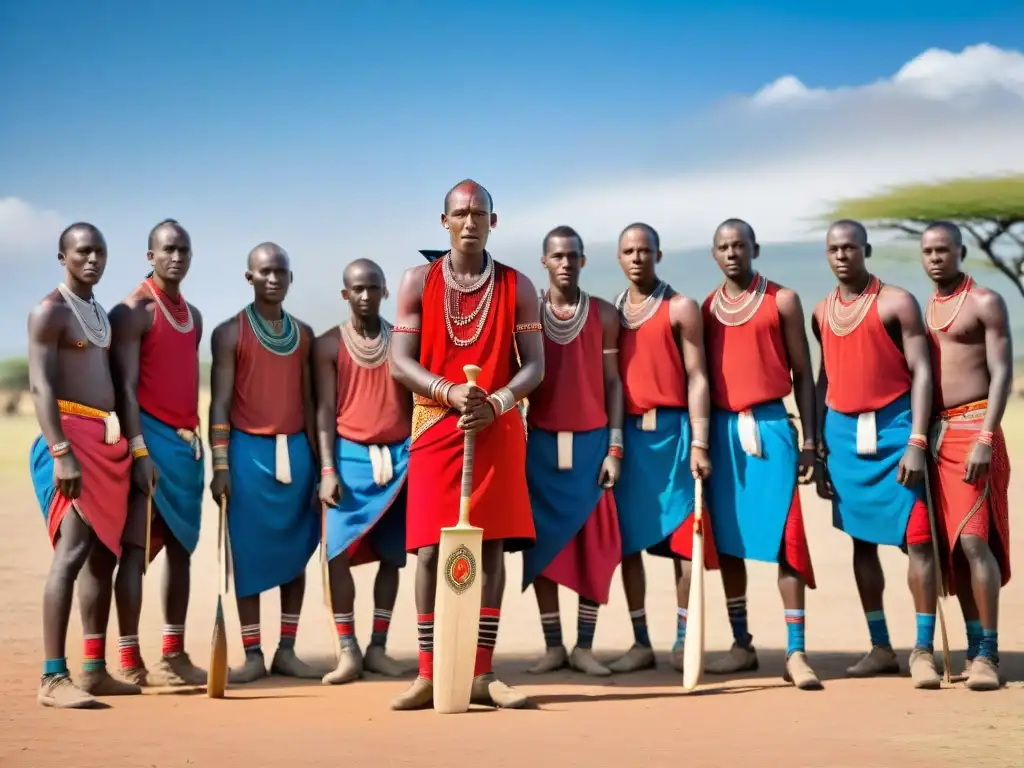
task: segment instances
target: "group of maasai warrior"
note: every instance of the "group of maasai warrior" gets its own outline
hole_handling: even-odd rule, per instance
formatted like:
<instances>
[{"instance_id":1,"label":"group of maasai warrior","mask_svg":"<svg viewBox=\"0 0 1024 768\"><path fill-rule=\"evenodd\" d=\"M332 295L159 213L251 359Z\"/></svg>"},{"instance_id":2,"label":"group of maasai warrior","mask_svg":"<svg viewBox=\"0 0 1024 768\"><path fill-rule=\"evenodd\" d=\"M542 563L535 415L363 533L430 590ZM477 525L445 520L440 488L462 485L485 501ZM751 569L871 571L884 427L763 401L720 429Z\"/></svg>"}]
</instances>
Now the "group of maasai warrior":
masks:
<instances>
[{"instance_id":1,"label":"group of maasai warrior","mask_svg":"<svg viewBox=\"0 0 1024 768\"><path fill-rule=\"evenodd\" d=\"M815 483L819 495L832 501L834 525L853 539L853 569L870 636L870 651L846 671L857 678L899 672L885 618L879 544L906 551L918 633L908 666L915 688L940 687L933 647L939 590L957 594L967 625L966 686L977 691L999 688L997 621L999 591L1009 578L1008 456L1000 427L1010 388L1012 352L1005 302L961 271L966 252L957 226L936 222L921 237L921 262L936 288L923 314L911 294L870 274L868 233L856 221L838 221L827 230L826 255L838 285L812 312L811 326L823 354L815 383L800 297L754 270L759 248L751 225L731 218L716 229L711 252L725 279L701 305L659 280L660 236L648 224L629 224L618 239L618 260L629 284L611 304L578 286L586 260L582 238L569 226L556 227L544 239L541 261L550 281L539 302L532 282L484 250L496 218L490 193L468 180L449 190L441 217L451 249L404 273L393 326L378 315L388 291L381 267L364 258L346 266L342 293L352 317L321 335L282 308L293 276L287 252L271 242L253 248L245 273L254 301L214 329L208 440L212 455L214 500L225 500L245 663L229 673L233 685L267 676L322 677L294 653L308 561L324 537L340 661L322 682L343 685L369 672L398 677L406 672L385 650L406 553L416 553L415 595L419 646L418 676L392 707L413 710L432 705L434 603L440 530L457 520L464 433L477 432L471 522L483 528L483 590L472 700L497 707L522 707L528 698L496 678L491 668L505 584L504 552L523 551L523 589L534 585L546 649L531 673L570 668L600 677L655 665L645 612L644 552L674 560L679 614L670 664L681 670L687 621L695 481L705 481L709 535L704 567L720 569L735 643L705 671L730 674L759 667L747 620L745 560L776 563L788 637L784 677L800 690L822 686L805 653L805 588L816 586L797 485ZM136 694L146 685L202 685L207 678L185 652L184 633L205 480L198 410L201 315L180 292L192 257L190 236L178 222L166 219L150 231L147 256L152 272L108 316L92 295L108 261L104 237L92 224L73 224L59 238L63 281L29 317L31 389L42 434L31 448L31 475L55 553L43 597L45 661L37 699L45 706L86 707L102 696ZM636 642L625 654L606 665L592 651L598 614L619 564ZM164 548L162 658L148 668L140 655L138 634L145 566ZM377 561L372 632L364 652L356 640L352 567ZM260 594L280 587L280 641L268 670L261 642ZM84 633L83 673L71 682L64 648L76 581ZM560 620L559 585L579 594L576 645L567 652ZM107 673L104 642L113 595L120 629L120 676ZM799 432L783 401L792 392L799 415ZM482 368L475 386L465 383L465 364Z\"/></svg>"}]
</instances>

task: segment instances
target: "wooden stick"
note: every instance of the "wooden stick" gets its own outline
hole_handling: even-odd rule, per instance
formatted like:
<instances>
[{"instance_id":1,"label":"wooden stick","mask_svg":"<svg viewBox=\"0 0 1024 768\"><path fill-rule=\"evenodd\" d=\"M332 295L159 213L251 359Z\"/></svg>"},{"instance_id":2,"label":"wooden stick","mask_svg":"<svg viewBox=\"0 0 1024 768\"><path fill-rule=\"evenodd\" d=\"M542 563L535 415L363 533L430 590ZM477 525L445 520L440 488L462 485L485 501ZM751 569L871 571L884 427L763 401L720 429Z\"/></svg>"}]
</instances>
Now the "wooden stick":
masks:
<instances>
[{"instance_id":1,"label":"wooden stick","mask_svg":"<svg viewBox=\"0 0 1024 768\"><path fill-rule=\"evenodd\" d=\"M943 608L943 599L947 594L943 577L943 563L940 557L937 520L937 511L934 506L931 493L928 470L926 466L924 479L927 509L931 533L936 586L937 608L937 617L939 622L944 664L944 678L947 684L952 684L952 665Z\"/></svg>"},{"instance_id":2,"label":"wooden stick","mask_svg":"<svg viewBox=\"0 0 1024 768\"><path fill-rule=\"evenodd\" d=\"M327 548L328 537L327 528L328 504L321 504L321 530L320 553L322 583L324 604L327 609L335 653L335 663L340 662L341 646L334 620L334 613L329 561L329 554Z\"/></svg>"},{"instance_id":3,"label":"wooden stick","mask_svg":"<svg viewBox=\"0 0 1024 768\"><path fill-rule=\"evenodd\" d=\"M151 542L152 520L152 510L153 496L155 492L155 483L151 486L150 491L146 498L146 510L145 514L146 518L144 555L143 574L147 573L151 557Z\"/></svg>"},{"instance_id":4,"label":"wooden stick","mask_svg":"<svg viewBox=\"0 0 1024 768\"><path fill-rule=\"evenodd\" d=\"M214 627L211 643L211 652L207 682L207 697L212 698L224 698L228 674L226 632L223 610L223 599L228 589L228 575L230 568L226 515L227 498L222 495L219 506L218 543L218 596Z\"/></svg>"}]
</instances>

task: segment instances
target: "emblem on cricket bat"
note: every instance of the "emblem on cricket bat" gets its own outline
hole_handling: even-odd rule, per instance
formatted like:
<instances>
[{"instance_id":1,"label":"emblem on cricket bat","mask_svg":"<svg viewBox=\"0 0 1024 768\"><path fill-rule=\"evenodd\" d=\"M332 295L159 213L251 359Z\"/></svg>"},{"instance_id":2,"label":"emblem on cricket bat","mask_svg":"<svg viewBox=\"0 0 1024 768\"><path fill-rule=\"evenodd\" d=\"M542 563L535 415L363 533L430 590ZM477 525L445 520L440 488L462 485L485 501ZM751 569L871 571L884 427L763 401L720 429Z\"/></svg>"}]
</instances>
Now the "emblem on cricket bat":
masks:
<instances>
[{"instance_id":1,"label":"emblem on cricket bat","mask_svg":"<svg viewBox=\"0 0 1024 768\"><path fill-rule=\"evenodd\" d=\"M445 579L450 589L457 594L461 594L470 588L474 583L477 573L477 565L473 554L465 545L460 545L448 557L445 568Z\"/></svg>"}]
</instances>

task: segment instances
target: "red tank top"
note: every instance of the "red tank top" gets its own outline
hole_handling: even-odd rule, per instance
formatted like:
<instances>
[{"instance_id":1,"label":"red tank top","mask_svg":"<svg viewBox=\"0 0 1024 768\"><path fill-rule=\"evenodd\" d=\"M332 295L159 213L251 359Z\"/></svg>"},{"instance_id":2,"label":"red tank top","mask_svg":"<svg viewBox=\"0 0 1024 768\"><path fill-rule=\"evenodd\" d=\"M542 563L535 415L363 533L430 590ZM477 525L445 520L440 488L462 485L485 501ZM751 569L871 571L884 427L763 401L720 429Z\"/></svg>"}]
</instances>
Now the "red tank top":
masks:
<instances>
[{"instance_id":1,"label":"red tank top","mask_svg":"<svg viewBox=\"0 0 1024 768\"><path fill-rule=\"evenodd\" d=\"M303 406L303 381L307 367L309 343L308 335L300 328L301 340L297 350L286 356L274 354L261 345L250 325L246 314L243 310L238 316L239 335L236 353L235 378L230 418L232 427L254 435L297 434L305 429Z\"/></svg>"},{"instance_id":2,"label":"red tank top","mask_svg":"<svg viewBox=\"0 0 1024 768\"><path fill-rule=\"evenodd\" d=\"M846 414L857 414L881 409L908 392L912 385L912 379L904 356L887 332L878 311L876 297L861 323L847 336L836 336L830 328L827 317L823 317L820 329L824 362L828 383L826 405L835 411Z\"/></svg>"},{"instance_id":3,"label":"red tank top","mask_svg":"<svg viewBox=\"0 0 1024 768\"><path fill-rule=\"evenodd\" d=\"M541 385L531 394L528 421L531 426L553 432L585 432L606 426L608 422L606 409L603 364L603 325L597 300L591 299L587 318L578 336L568 344L559 344L544 336L545 375Z\"/></svg>"},{"instance_id":4,"label":"red tank top","mask_svg":"<svg viewBox=\"0 0 1024 768\"><path fill-rule=\"evenodd\" d=\"M185 325L189 316L189 309L184 297L179 296L177 301L172 300L149 279L142 283L142 290L153 296L155 303L151 328L141 338L138 378L137 400L141 410L174 429L195 430L198 424L198 329L194 327L186 332L180 331L164 314L161 303L177 324Z\"/></svg>"},{"instance_id":5,"label":"red tank top","mask_svg":"<svg viewBox=\"0 0 1024 768\"><path fill-rule=\"evenodd\" d=\"M353 359L343 339L339 337L337 367L337 433L345 439L366 445L379 445L396 443L410 437L412 411L412 394L391 377L389 360L374 368L363 367Z\"/></svg>"},{"instance_id":6,"label":"red tank top","mask_svg":"<svg viewBox=\"0 0 1024 768\"><path fill-rule=\"evenodd\" d=\"M778 286L769 280L760 305L751 318L741 325L725 325L711 310L714 291L705 301L702 308L704 324L707 362L711 389L711 399L715 407L737 413L763 403L772 402L786 397L792 390L790 367L776 300Z\"/></svg>"},{"instance_id":7,"label":"red tank top","mask_svg":"<svg viewBox=\"0 0 1024 768\"><path fill-rule=\"evenodd\" d=\"M626 414L640 415L654 408L668 407L687 408L687 381L678 344L670 321L670 301L665 299L651 318L636 330L622 328L620 332L619 348L620 372L623 384Z\"/></svg>"}]
</instances>

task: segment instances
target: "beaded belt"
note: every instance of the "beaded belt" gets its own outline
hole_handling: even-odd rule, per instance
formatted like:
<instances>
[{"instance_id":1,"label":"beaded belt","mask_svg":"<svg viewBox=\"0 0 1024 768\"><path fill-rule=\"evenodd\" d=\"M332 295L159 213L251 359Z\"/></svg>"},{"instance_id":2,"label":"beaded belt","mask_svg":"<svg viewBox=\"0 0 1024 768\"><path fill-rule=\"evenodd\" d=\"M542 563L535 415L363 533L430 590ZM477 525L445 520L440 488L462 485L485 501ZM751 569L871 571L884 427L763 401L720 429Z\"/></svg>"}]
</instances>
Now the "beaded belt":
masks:
<instances>
[{"instance_id":1,"label":"beaded belt","mask_svg":"<svg viewBox=\"0 0 1024 768\"><path fill-rule=\"evenodd\" d=\"M103 422L105 431L104 442L111 445L117 444L121 438L121 428L116 412L107 412L66 400L58 400L57 403L60 414L69 415L98 420Z\"/></svg>"}]
</instances>

